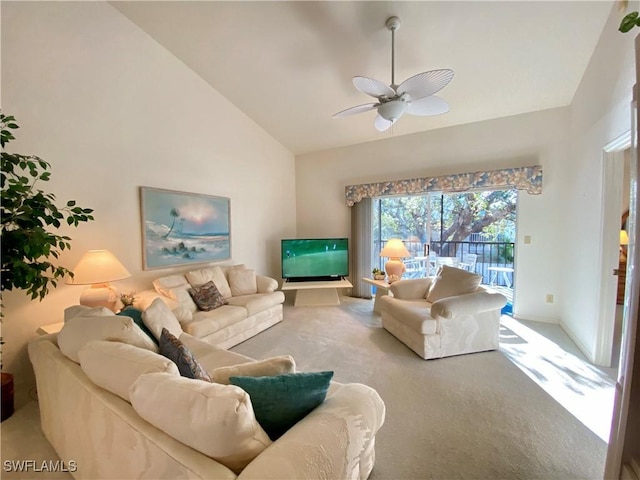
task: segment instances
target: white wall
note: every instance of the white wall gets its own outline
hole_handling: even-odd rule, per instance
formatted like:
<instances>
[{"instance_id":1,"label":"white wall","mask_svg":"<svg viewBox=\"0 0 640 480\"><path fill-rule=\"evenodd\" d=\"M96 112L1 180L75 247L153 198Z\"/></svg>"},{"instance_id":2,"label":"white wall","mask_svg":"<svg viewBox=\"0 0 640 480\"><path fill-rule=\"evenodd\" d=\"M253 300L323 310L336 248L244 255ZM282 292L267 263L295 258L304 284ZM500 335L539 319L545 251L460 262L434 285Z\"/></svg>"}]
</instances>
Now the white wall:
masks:
<instances>
[{"instance_id":1,"label":"white wall","mask_svg":"<svg viewBox=\"0 0 640 480\"><path fill-rule=\"evenodd\" d=\"M519 194L518 235L516 253L517 270L516 285L516 315L523 318L557 321L560 312L558 303L545 304L545 294L550 293L558 297L561 287L557 272L562 260L561 212L558 207L562 194L562 187L557 180L557 166L568 157L568 108L561 108L394 138L297 157L297 232L299 236L349 235L350 214L344 198L344 187L349 184L355 184L522 166L543 165L543 195ZM524 234L532 237L531 245L522 245Z\"/></svg>"},{"instance_id":2,"label":"white wall","mask_svg":"<svg viewBox=\"0 0 640 480\"><path fill-rule=\"evenodd\" d=\"M2 2L2 113L15 115L21 127L8 151L38 155L52 164L52 180L43 186L54 192L61 203L74 198L80 206L94 208L96 221L76 228L63 228L59 231L72 237L72 250L61 257L61 263L72 269L85 249L108 248L123 262L133 276L114 285L122 291L150 289L150 279L173 270L142 271L141 238L138 186L145 186L231 197L232 260L250 265L262 273L279 276L279 239L295 234L295 175L294 156L184 65L106 2ZM62 285L41 302L31 301L21 292L4 292L4 369L17 375L19 402L33 377L26 355L26 343L40 325L60 322L65 308L76 303L83 287Z\"/></svg>"},{"instance_id":3,"label":"white wall","mask_svg":"<svg viewBox=\"0 0 640 480\"><path fill-rule=\"evenodd\" d=\"M543 165L543 195L534 196L523 193L519 196L517 243L516 250L517 274L515 285L516 305L515 316L519 318L559 322L591 360L596 343L599 285L599 269L601 214L602 148L630 128L629 104L634 77L633 32L625 35L616 30L624 13L614 7L578 91L569 107L527 114L389 139L297 157L297 235L348 235L350 216L344 201L344 185L537 164ZM545 303L546 294L554 294L554 304ZM522 245L525 234L532 237L531 245ZM628 10L638 9L638 2L631 2Z\"/></svg>"},{"instance_id":4,"label":"white wall","mask_svg":"<svg viewBox=\"0 0 640 480\"><path fill-rule=\"evenodd\" d=\"M633 43L636 31L625 34L616 31L623 14L614 7L571 105L570 130L571 156L561 165L560 178L565 187L563 235L572 239L564 255L563 269L559 271L564 286L562 308L562 325L592 360L596 341L600 285L600 264L602 215L603 149L606 145L629 130L631 120L630 105L635 75L635 67ZM639 2L632 2L627 10L636 10Z\"/></svg>"}]
</instances>

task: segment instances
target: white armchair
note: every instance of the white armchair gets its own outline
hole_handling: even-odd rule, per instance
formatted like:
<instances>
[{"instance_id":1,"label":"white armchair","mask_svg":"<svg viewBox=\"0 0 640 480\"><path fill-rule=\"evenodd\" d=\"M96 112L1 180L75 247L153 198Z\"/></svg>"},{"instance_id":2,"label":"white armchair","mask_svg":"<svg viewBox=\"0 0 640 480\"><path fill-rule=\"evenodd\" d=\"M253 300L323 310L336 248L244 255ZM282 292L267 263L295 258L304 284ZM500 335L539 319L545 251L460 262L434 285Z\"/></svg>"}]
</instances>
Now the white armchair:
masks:
<instances>
[{"instance_id":1,"label":"white armchair","mask_svg":"<svg viewBox=\"0 0 640 480\"><path fill-rule=\"evenodd\" d=\"M480 285L481 276L457 268L443 266L439 276L398 281L391 285L390 290L393 296L381 297L383 327L424 359L430 359L497 349L499 345L500 311L507 301L505 296Z\"/></svg>"}]
</instances>

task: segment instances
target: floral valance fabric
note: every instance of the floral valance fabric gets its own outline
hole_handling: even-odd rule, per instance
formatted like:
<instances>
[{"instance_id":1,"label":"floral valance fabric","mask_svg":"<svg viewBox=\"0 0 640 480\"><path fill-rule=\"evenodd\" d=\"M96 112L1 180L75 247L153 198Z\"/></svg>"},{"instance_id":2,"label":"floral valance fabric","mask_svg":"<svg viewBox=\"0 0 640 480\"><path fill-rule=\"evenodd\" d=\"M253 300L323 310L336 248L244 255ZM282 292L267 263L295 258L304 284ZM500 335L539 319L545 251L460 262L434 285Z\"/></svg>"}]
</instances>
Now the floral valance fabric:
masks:
<instances>
[{"instance_id":1,"label":"floral valance fabric","mask_svg":"<svg viewBox=\"0 0 640 480\"><path fill-rule=\"evenodd\" d=\"M417 178L413 179L345 186L347 206L352 206L364 198L384 196L417 194L431 192L459 192L482 189L514 189L523 190L531 194L542 194L542 166L530 166L482 172L467 173L434 177Z\"/></svg>"}]
</instances>

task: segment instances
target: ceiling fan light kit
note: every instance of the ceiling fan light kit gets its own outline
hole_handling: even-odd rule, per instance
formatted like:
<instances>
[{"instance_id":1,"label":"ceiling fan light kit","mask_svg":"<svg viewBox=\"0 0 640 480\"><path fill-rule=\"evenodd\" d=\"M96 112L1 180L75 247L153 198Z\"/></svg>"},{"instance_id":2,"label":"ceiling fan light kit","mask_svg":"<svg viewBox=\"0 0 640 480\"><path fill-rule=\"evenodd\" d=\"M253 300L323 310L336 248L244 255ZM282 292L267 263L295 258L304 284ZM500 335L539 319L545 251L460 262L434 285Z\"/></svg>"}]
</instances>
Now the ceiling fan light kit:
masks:
<instances>
[{"instance_id":1,"label":"ceiling fan light kit","mask_svg":"<svg viewBox=\"0 0 640 480\"><path fill-rule=\"evenodd\" d=\"M349 108L333 115L334 119L377 109L378 114L374 123L375 127L380 131L385 131L405 113L422 116L430 116L442 114L449 111L449 106L447 102L434 94L446 86L453 79L454 72L449 69L434 70L420 73L409 78L399 85L395 85L395 32L400 26L400 19L394 15L386 20L386 28L392 32L391 84L387 85L380 81L359 75L353 78L353 83L357 90L377 99L378 103L371 103Z\"/></svg>"}]
</instances>

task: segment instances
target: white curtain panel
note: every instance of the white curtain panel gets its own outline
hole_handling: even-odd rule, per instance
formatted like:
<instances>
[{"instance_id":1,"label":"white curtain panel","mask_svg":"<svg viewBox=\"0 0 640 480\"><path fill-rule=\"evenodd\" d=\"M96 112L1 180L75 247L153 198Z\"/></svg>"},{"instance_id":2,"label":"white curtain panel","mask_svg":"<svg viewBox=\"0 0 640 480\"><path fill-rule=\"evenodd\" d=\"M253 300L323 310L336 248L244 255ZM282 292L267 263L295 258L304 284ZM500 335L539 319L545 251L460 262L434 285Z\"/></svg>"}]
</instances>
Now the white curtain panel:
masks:
<instances>
[{"instance_id":1,"label":"white curtain panel","mask_svg":"<svg viewBox=\"0 0 640 480\"><path fill-rule=\"evenodd\" d=\"M351 282L353 285L352 296L362 298L371 298L371 286L361 280L364 277L369 277L372 269L372 202L372 198L364 198L359 202L355 203L351 208L351 236L350 259L350 272Z\"/></svg>"}]
</instances>

